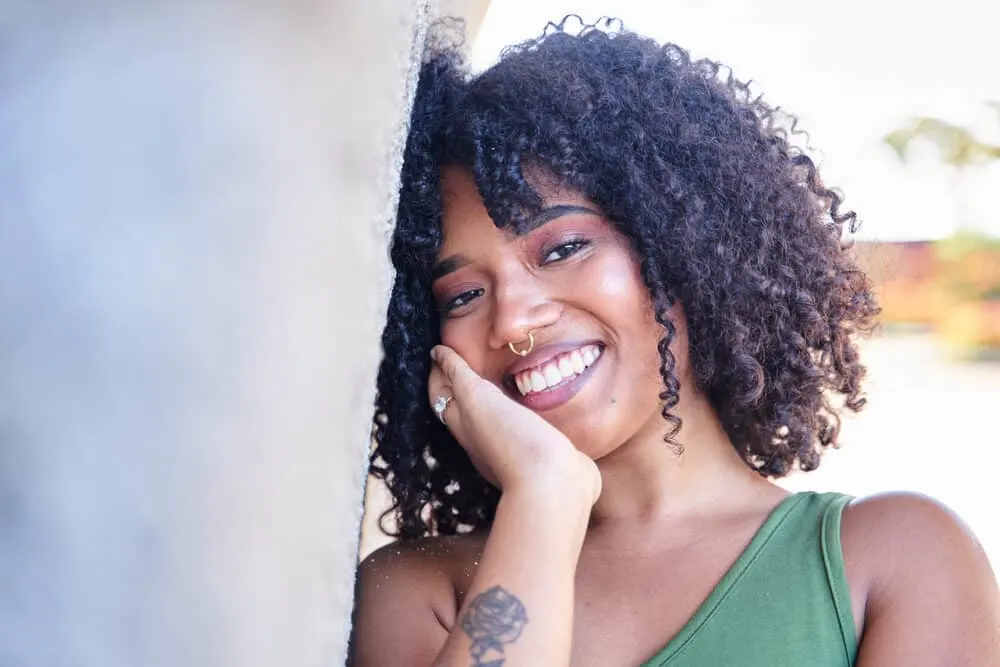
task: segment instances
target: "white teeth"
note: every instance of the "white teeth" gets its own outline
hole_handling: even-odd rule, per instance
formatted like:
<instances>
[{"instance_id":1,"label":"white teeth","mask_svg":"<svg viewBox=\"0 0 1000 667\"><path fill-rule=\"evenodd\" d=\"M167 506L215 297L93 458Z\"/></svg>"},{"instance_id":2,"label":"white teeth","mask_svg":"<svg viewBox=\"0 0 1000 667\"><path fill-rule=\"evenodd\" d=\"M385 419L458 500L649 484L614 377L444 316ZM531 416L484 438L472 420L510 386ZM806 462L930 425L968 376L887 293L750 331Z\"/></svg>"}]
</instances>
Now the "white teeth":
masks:
<instances>
[{"instance_id":1,"label":"white teeth","mask_svg":"<svg viewBox=\"0 0 1000 667\"><path fill-rule=\"evenodd\" d=\"M531 370L530 376L531 390L536 392L544 390L548 386L545 379L541 373L536 370Z\"/></svg>"},{"instance_id":2,"label":"white teeth","mask_svg":"<svg viewBox=\"0 0 1000 667\"><path fill-rule=\"evenodd\" d=\"M601 347L593 345L589 345L566 354L560 355L557 359L547 362L544 366L521 372L514 377L515 383L519 392L523 395L542 391L560 384L582 372L596 361L601 355Z\"/></svg>"},{"instance_id":3,"label":"white teeth","mask_svg":"<svg viewBox=\"0 0 1000 667\"><path fill-rule=\"evenodd\" d=\"M548 387L552 387L558 385L564 378L554 363L545 365L543 369L543 374Z\"/></svg>"}]
</instances>

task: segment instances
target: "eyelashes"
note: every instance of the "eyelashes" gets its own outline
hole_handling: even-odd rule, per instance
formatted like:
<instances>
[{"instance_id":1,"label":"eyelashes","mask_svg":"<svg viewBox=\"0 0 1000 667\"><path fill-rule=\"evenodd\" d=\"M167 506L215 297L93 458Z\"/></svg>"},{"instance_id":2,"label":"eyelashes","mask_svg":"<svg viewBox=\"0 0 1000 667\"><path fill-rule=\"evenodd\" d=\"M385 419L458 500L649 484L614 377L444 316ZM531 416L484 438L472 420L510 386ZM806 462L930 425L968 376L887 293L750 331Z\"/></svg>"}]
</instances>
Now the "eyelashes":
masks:
<instances>
[{"instance_id":1,"label":"eyelashes","mask_svg":"<svg viewBox=\"0 0 1000 667\"><path fill-rule=\"evenodd\" d=\"M445 303L441 310L447 314L469 303L480 296L486 291L482 288L476 288L474 289L465 291L449 300Z\"/></svg>"},{"instance_id":2,"label":"eyelashes","mask_svg":"<svg viewBox=\"0 0 1000 667\"><path fill-rule=\"evenodd\" d=\"M591 245L592 241L581 236L561 239L557 244L549 246L540 255L539 267L547 267L556 265L576 255ZM461 316L461 311L485 294L485 288L478 287L467 289L445 301L439 311L448 317Z\"/></svg>"},{"instance_id":3,"label":"eyelashes","mask_svg":"<svg viewBox=\"0 0 1000 667\"><path fill-rule=\"evenodd\" d=\"M545 265L564 260L574 255L589 245L590 241L582 237L578 237L563 241L543 255L541 264Z\"/></svg>"}]
</instances>

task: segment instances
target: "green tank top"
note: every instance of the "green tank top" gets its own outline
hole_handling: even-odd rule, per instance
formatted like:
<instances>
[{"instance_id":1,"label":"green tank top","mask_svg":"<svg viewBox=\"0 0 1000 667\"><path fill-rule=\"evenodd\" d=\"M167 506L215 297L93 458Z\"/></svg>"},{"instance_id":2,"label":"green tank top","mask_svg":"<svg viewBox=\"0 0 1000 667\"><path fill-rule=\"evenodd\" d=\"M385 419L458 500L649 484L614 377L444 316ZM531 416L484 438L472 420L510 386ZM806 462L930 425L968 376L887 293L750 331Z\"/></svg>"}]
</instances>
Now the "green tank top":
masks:
<instances>
[{"instance_id":1,"label":"green tank top","mask_svg":"<svg viewBox=\"0 0 1000 667\"><path fill-rule=\"evenodd\" d=\"M840 494L805 492L787 497L770 515L738 559L679 633L655 656L642 667L850 667L856 662L857 640L842 552L840 533L842 510L851 497Z\"/></svg>"}]
</instances>

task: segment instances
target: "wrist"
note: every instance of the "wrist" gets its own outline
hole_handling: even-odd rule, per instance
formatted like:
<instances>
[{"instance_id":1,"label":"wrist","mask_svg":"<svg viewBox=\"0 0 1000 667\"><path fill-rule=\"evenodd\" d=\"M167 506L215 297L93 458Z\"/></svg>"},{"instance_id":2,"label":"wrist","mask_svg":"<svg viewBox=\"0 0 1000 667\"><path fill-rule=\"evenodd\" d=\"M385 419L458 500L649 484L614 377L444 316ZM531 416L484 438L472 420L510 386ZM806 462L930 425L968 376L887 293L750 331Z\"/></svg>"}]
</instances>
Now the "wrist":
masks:
<instances>
[{"instance_id":1,"label":"wrist","mask_svg":"<svg viewBox=\"0 0 1000 667\"><path fill-rule=\"evenodd\" d=\"M524 503L533 507L536 512L543 513L550 510L555 513L570 519L575 516L585 519L589 518L590 511L600 492L593 487L600 485L596 468L592 473L579 465L567 465L558 467L538 468L520 476L505 486L502 493L502 499L508 499L510 505Z\"/></svg>"},{"instance_id":2,"label":"wrist","mask_svg":"<svg viewBox=\"0 0 1000 667\"><path fill-rule=\"evenodd\" d=\"M491 536L503 525L505 531L513 528L536 552L547 554L548 561L574 562L578 557L587 533L592 505L578 485L546 485L525 484L516 486L504 491L499 502Z\"/></svg>"}]
</instances>

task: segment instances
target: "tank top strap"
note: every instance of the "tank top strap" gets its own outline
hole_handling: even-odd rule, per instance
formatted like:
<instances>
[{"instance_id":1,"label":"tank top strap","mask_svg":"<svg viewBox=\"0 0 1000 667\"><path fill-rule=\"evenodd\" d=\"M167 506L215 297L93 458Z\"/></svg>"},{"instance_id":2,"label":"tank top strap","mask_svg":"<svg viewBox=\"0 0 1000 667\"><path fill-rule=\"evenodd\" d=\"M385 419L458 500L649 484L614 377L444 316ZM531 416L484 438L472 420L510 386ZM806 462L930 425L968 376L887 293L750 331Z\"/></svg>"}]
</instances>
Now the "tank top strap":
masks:
<instances>
[{"instance_id":1,"label":"tank top strap","mask_svg":"<svg viewBox=\"0 0 1000 667\"><path fill-rule=\"evenodd\" d=\"M664 648L643 665L647 667L700 667L736 664L746 667L808 664L814 667L848 667L854 664L857 645L841 545L840 530L842 510L852 498L838 493L801 492L787 497L770 514L734 565L729 569L690 620Z\"/></svg>"},{"instance_id":2,"label":"tank top strap","mask_svg":"<svg viewBox=\"0 0 1000 667\"><path fill-rule=\"evenodd\" d=\"M852 496L836 493L827 493L820 495L825 501L821 530L821 549L824 565L832 599L835 607L846 654L853 658L857 652L858 640L854 619L841 539L842 529L842 516L844 508L853 500Z\"/></svg>"}]
</instances>

